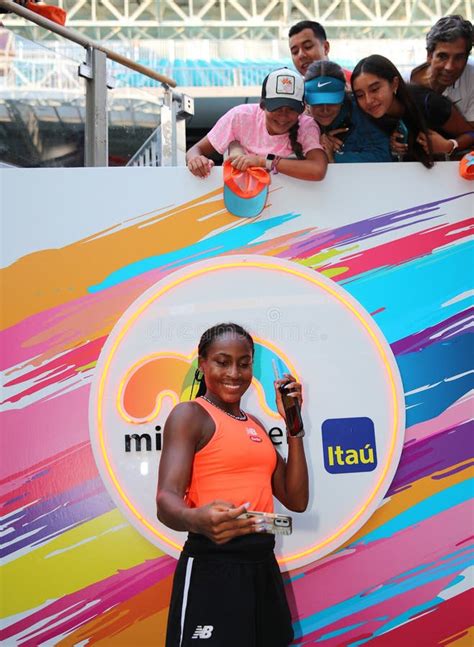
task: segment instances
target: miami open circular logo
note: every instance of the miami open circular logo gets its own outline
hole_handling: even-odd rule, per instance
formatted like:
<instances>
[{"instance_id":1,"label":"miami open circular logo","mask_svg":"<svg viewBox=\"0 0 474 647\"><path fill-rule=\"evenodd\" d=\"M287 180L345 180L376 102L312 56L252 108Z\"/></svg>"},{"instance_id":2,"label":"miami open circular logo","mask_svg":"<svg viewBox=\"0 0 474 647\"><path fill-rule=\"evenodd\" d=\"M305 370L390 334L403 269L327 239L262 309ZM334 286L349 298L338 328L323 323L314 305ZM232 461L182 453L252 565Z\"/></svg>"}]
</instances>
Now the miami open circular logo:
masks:
<instances>
[{"instance_id":1,"label":"miami open circular logo","mask_svg":"<svg viewBox=\"0 0 474 647\"><path fill-rule=\"evenodd\" d=\"M389 345L370 316L344 289L320 274L301 265L266 256L235 256L219 257L189 265L167 276L143 293L122 315L104 346L97 364L90 400L90 436L99 472L117 506L143 535L171 556L178 556L187 535L167 528L156 519L155 494L166 419L174 405L190 398L194 371L197 365L197 345L202 332L218 322L235 321L249 330L255 341L254 379L242 402L244 409L256 415L265 425L274 446L285 458L287 449L284 425L275 408L272 360L276 360L282 372L292 372L304 386L305 445L310 477L310 501L306 513L293 513L293 535L277 538L276 556L283 568L301 567L325 555L347 541L372 516L394 477L404 439L404 397L398 369ZM286 512L277 501L275 511Z\"/></svg>"}]
</instances>

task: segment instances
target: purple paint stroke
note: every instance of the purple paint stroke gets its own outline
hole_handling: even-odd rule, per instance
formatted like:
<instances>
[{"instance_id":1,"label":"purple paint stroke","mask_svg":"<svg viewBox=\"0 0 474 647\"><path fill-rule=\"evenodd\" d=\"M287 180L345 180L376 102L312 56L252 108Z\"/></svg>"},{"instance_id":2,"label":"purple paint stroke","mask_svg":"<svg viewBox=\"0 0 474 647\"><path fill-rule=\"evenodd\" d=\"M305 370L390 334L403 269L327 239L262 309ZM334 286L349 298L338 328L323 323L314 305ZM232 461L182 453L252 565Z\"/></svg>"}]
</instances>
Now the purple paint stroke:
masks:
<instances>
[{"instance_id":1,"label":"purple paint stroke","mask_svg":"<svg viewBox=\"0 0 474 647\"><path fill-rule=\"evenodd\" d=\"M460 425L447 429L442 432L406 446L403 450L400 462L394 479L386 495L388 497L398 492L414 482L426 477L439 478L446 477L452 472L447 472L443 475L436 474L455 467L464 468L460 463L464 463L472 457L473 453L472 434L474 426L470 420Z\"/></svg>"},{"instance_id":2,"label":"purple paint stroke","mask_svg":"<svg viewBox=\"0 0 474 647\"><path fill-rule=\"evenodd\" d=\"M12 554L28 546L37 546L58 536L65 531L80 525L112 510L115 506L105 490L101 478L96 478L83 482L72 488L47 499L43 499L9 516L8 527L15 530L8 535L8 546L2 546L0 556L4 557Z\"/></svg>"},{"instance_id":3,"label":"purple paint stroke","mask_svg":"<svg viewBox=\"0 0 474 647\"><path fill-rule=\"evenodd\" d=\"M3 633L3 639L12 637L50 618L53 628L48 631L48 623L40 629L41 635L37 635L37 629L25 636L23 640L31 637L31 645L37 645L62 633L73 630L135 595L154 585L172 574L177 561L167 555L145 562L127 570L121 570L116 574L80 590L62 597L47 605L7 627ZM97 601L95 605L86 606L89 601ZM85 609L80 613L76 613L80 608Z\"/></svg>"},{"instance_id":4,"label":"purple paint stroke","mask_svg":"<svg viewBox=\"0 0 474 647\"><path fill-rule=\"evenodd\" d=\"M474 192L468 192L433 202L419 205L398 211L389 212L356 222L331 230L318 233L300 243L296 243L284 253L279 254L279 257L295 259L313 255L321 249L343 243L347 245L371 238L377 235L404 229L418 223L430 221L444 214L438 213L440 204L445 203L473 194ZM420 217L427 214L434 214L427 217Z\"/></svg>"},{"instance_id":5,"label":"purple paint stroke","mask_svg":"<svg viewBox=\"0 0 474 647\"><path fill-rule=\"evenodd\" d=\"M466 328L468 324L472 319L474 314L474 307L471 306L465 310L458 313L439 323L420 332L396 341L391 344L392 351L396 356L410 353L420 351L434 343L444 342L466 332Z\"/></svg>"},{"instance_id":6,"label":"purple paint stroke","mask_svg":"<svg viewBox=\"0 0 474 647\"><path fill-rule=\"evenodd\" d=\"M420 205L403 210L386 213L332 230L320 232L317 228L304 230L294 237L311 235L300 243L296 243L285 252L280 253L278 257L295 259L315 254L320 249L340 243L349 244L389 231L394 231L417 223L431 220L440 214L412 221L412 218L439 210L439 205L470 195L470 192L430 203ZM16 365L22 362L30 363L31 355L39 355L52 340L38 344L31 343L31 330L38 326L43 331L49 326L57 325L58 321L66 324L69 317L74 316L78 309L91 308L95 304L114 303L118 294L123 294L124 286L122 284L111 288L105 293L84 295L77 299L39 313L35 313L2 332L7 335L4 346L4 356L0 363L2 370ZM155 282L169 274L172 270L162 267L150 271L128 282L129 303L133 302L136 297ZM70 340L64 339L67 333L62 332L60 337L56 334L56 338L65 340L64 348L73 348L74 335L69 333ZM252 247L261 245L261 243L250 243L245 247L233 249L232 253L248 253ZM410 220L400 224L400 220Z\"/></svg>"}]
</instances>

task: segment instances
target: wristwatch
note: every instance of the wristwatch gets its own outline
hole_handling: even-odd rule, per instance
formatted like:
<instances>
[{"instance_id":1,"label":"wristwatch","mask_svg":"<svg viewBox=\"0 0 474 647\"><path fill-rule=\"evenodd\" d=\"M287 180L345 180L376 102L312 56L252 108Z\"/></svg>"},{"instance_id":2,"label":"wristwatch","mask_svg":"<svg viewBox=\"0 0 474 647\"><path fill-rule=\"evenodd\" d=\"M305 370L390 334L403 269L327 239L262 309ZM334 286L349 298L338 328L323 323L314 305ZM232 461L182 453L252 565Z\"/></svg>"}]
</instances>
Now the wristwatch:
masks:
<instances>
[{"instance_id":1,"label":"wristwatch","mask_svg":"<svg viewBox=\"0 0 474 647\"><path fill-rule=\"evenodd\" d=\"M446 155L451 156L459 147L459 145L456 139L449 139L449 140L452 144L452 148L451 151Z\"/></svg>"},{"instance_id":2,"label":"wristwatch","mask_svg":"<svg viewBox=\"0 0 474 647\"><path fill-rule=\"evenodd\" d=\"M265 166L266 170L270 172L272 169L272 165L275 159L276 155L274 154L267 154L266 158L265 159Z\"/></svg>"}]
</instances>

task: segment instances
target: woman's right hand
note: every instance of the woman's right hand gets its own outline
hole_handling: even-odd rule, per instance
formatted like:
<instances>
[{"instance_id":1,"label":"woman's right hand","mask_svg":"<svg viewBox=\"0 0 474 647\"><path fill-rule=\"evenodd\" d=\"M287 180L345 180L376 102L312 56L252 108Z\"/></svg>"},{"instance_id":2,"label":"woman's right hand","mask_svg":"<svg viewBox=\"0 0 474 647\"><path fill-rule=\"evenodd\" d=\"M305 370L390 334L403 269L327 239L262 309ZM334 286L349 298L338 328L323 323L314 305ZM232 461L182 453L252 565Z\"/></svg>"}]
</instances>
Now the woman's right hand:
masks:
<instances>
[{"instance_id":1,"label":"woman's right hand","mask_svg":"<svg viewBox=\"0 0 474 647\"><path fill-rule=\"evenodd\" d=\"M231 163L234 168L243 172L252 167L261 167L265 168L265 158L257 155L247 154L241 154L233 157Z\"/></svg>"},{"instance_id":2,"label":"woman's right hand","mask_svg":"<svg viewBox=\"0 0 474 647\"><path fill-rule=\"evenodd\" d=\"M403 142L404 136L399 130L394 130L390 138L390 148L393 155L403 157L407 153L408 149L408 144L404 143Z\"/></svg>"},{"instance_id":3,"label":"woman's right hand","mask_svg":"<svg viewBox=\"0 0 474 647\"><path fill-rule=\"evenodd\" d=\"M223 544L235 537L252 533L259 532L260 525L254 518L245 518L239 519L238 517L246 512L249 506L243 505L236 507L231 503L219 500L216 500L208 504L197 508L188 509L187 515L192 532L198 533L204 535L217 544Z\"/></svg>"},{"instance_id":4,"label":"woman's right hand","mask_svg":"<svg viewBox=\"0 0 474 647\"><path fill-rule=\"evenodd\" d=\"M203 155L198 155L187 160L187 165L192 174L198 177L205 178L209 176L211 170L214 165L214 161L210 159Z\"/></svg>"}]
</instances>

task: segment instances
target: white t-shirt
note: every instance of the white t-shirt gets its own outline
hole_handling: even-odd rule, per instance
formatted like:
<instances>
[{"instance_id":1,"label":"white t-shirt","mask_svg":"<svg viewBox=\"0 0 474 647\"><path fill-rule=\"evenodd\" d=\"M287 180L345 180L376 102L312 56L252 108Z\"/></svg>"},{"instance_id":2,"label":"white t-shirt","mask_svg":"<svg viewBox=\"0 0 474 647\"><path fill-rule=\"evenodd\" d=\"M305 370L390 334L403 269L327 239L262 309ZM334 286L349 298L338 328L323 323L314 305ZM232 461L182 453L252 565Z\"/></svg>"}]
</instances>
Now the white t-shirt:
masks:
<instances>
[{"instance_id":1,"label":"white t-shirt","mask_svg":"<svg viewBox=\"0 0 474 647\"><path fill-rule=\"evenodd\" d=\"M272 153L282 157L290 157L293 153L288 134L270 135L266 129L265 120L265 113L258 104L245 104L234 107L222 116L207 135L210 142L216 151L222 154L228 147L231 142L237 141L247 154L254 154L262 156ZM303 114L298 119L299 126L297 140L302 146L304 154L313 149L322 149L319 139L320 133L319 128L312 118Z\"/></svg>"},{"instance_id":2,"label":"white t-shirt","mask_svg":"<svg viewBox=\"0 0 474 647\"><path fill-rule=\"evenodd\" d=\"M468 62L460 78L451 86L447 88L443 93L443 95L450 99L467 121L474 121L474 63Z\"/></svg>"}]
</instances>

